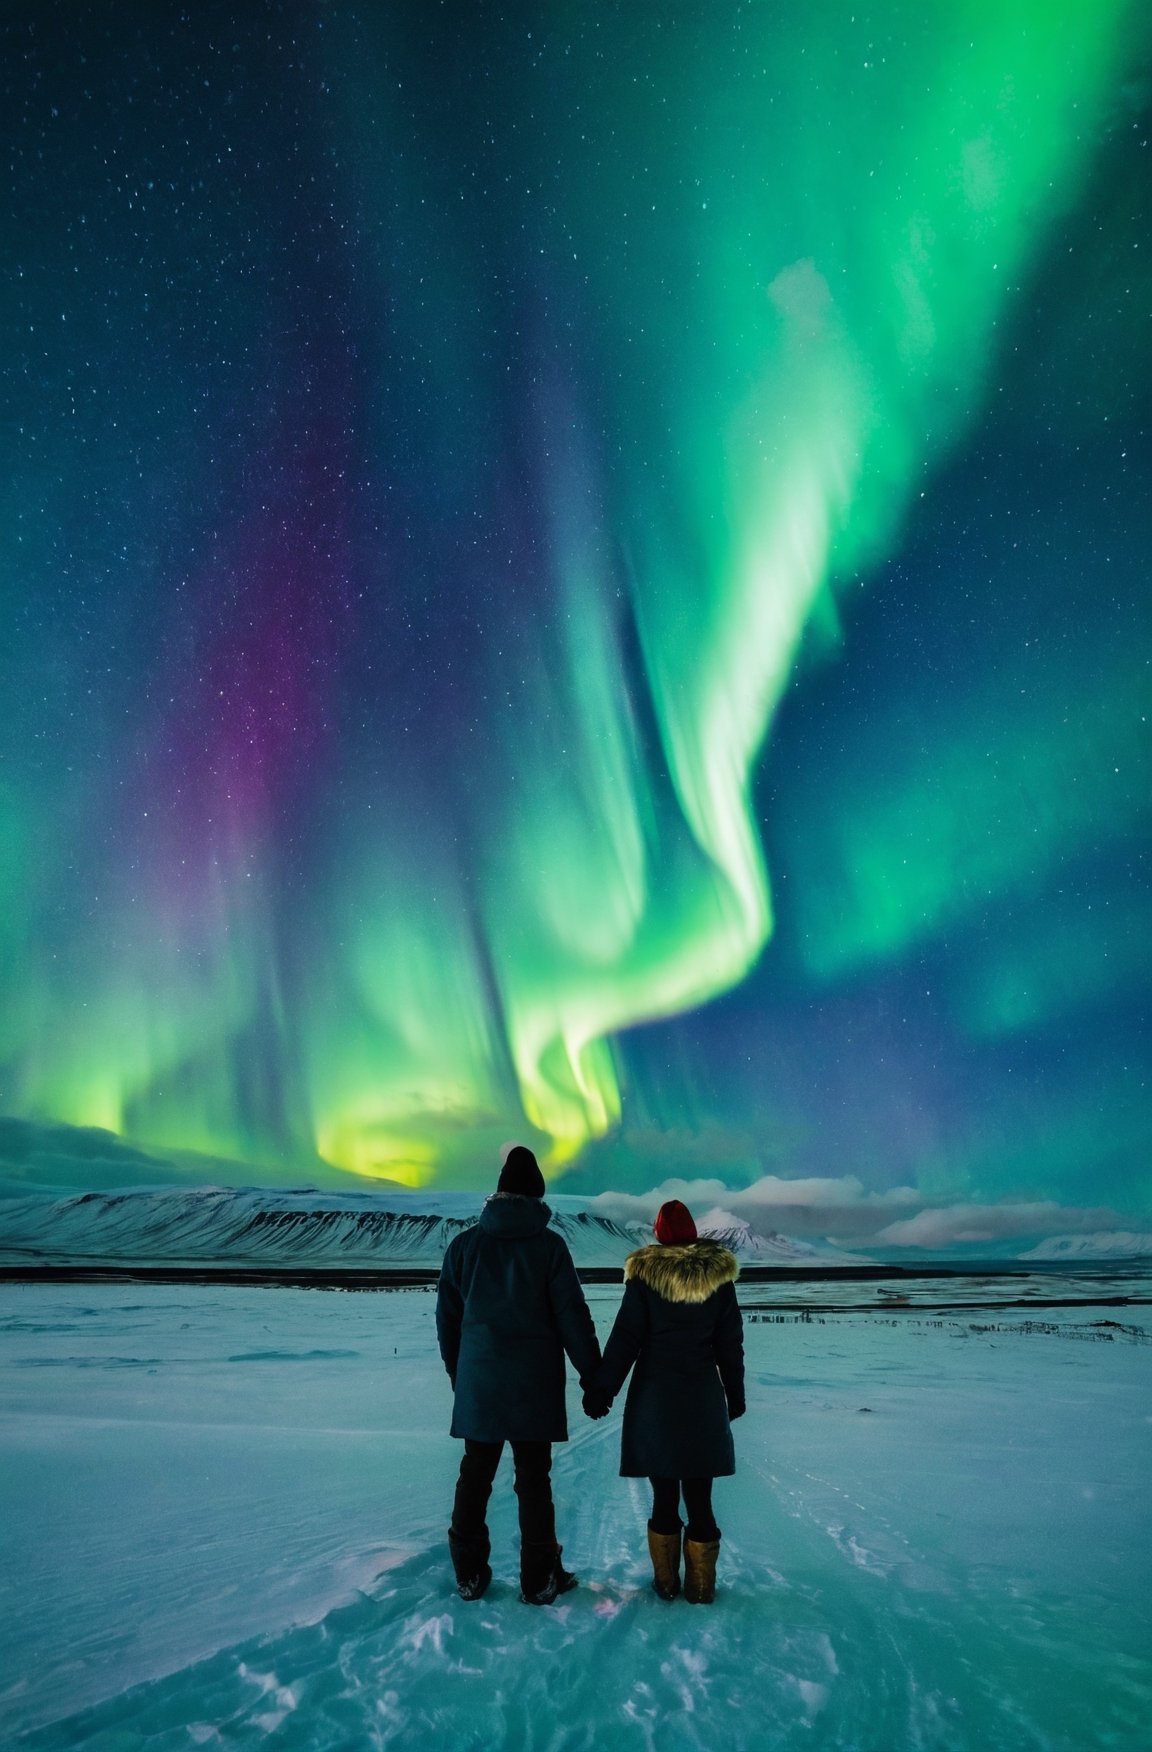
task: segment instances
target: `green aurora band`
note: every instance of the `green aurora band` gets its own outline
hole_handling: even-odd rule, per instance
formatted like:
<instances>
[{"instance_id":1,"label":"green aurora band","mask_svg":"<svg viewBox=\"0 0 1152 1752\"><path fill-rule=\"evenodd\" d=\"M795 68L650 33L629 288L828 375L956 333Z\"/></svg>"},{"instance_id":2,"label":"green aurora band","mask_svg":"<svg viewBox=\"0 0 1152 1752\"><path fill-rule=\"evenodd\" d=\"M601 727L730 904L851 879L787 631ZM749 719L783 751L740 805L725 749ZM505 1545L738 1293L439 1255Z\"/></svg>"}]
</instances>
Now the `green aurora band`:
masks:
<instances>
[{"instance_id":1,"label":"green aurora band","mask_svg":"<svg viewBox=\"0 0 1152 1752\"><path fill-rule=\"evenodd\" d=\"M1075 203L1124 66L1129 8L1115 0L954 0L936 7L743 9L738 31L726 7L605 13L596 31L576 31L577 8L552 13L549 103L515 103L513 69L494 106L495 162L551 166L545 197L468 205L473 149L464 128L435 161L411 148L437 126L395 67L412 49L401 26L333 16L321 51L344 210L373 306L354 395L362 430L383 432L398 359L429 389L406 434L448 520L494 498L512 466L526 475L538 538L529 563L501 554L509 606L460 646L482 709L447 742L420 753L397 719L341 721L311 824L304 896L286 893L277 846L287 771L308 763L287 731L253 729L260 757L216 751L195 803L166 783L154 756L207 701L181 683L125 728L100 680L89 725L56 738L51 798L19 772L0 797L0 952L21 970L0 1005L0 1046L13 1112L110 1128L141 1143L291 1169L315 1162L412 1183L465 1178L477 1151L515 1132L537 1139L556 1173L622 1121L616 1036L636 1024L689 1011L744 980L773 933L772 895L750 793L769 726L801 656L835 652L841 597L891 552L928 477L981 413L999 326L1056 220ZM962 738L946 785L902 755L878 818L855 774L887 757L863 742L833 775L820 839L800 848L812 978L826 981L947 925L957 905L956 860L985 857L984 884L1011 889L1018 872L1011 847L973 826ZM75 899L91 813L92 759L71 760L87 738L140 797L117 849ZM1036 797L1036 857L1117 817L1104 790ZM977 1035L1024 1025L1037 985L1005 974L1000 988L976 981L957 1000ZM220 498L228 493L180 380L168 415ZM15 487L66 523L75 451L49 482L23 463ZM1046 722L1006 724L1004 741L1028 772L1057 770ZM6 597L49 575L53 553L32 542L3 552ZM489 334L521 336L516 413ZM237 285L229 319L246 335L263 321L253 287ZM92 654L76 645L52 678L64 690L83 683ZM510 311L484 251L510 262L523 299ZM256 529L257 572L279 579L273 536ZM220 690L263 714L240 664ZM1098 706L1102 721L1132 696L1131 676ZM326 528L342 514L324 485Z\"/></svg>"}]
</instances>

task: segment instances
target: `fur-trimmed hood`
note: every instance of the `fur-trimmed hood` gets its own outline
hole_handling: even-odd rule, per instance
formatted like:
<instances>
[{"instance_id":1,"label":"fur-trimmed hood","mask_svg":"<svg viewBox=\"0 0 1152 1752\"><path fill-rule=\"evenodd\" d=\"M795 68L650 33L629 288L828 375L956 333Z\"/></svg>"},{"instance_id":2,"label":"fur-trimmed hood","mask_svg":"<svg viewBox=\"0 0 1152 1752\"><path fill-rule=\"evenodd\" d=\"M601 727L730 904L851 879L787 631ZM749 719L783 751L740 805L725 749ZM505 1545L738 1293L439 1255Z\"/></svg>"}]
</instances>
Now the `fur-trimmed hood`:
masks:
<instances>
[{"instance_id":1,"label":"fur-trimmed hood","mask_svg":"<svg viewBox=\"0 0 1152 1752\"><path fill-rule=\"evenodd\" d=\"M675 1303L699 1304L704 1302L725 1283L735 1282L740 1268L733 1253L716 1241L705 1238L682 1245L649 1245L630 1254L624 1264L625 1282L635 1278L666 1300Z\"/></svg>"}]
</instances>

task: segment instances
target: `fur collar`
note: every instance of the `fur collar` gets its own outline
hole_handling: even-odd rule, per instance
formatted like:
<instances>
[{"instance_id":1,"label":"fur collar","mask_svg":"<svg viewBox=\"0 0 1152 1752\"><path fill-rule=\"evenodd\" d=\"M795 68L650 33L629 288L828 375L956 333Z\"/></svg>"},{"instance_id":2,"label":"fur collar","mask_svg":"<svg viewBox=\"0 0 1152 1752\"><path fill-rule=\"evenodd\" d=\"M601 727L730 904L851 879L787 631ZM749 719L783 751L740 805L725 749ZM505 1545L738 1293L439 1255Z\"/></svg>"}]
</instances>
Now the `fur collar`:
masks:
<instances>
[{"instance_id":1,"label":"fur collar","mask_svg":"<svg viewBox=\"0 0 1152 1752\"><path fill-rule=\"evenodd\" d=\"M703 1304L721 1285L736 1281L739 1269L735 1255L717 1242L706 1238L683 1245L649 1245L629 1255L624 1266L625 1282L636 1278L664 1299L676 1303Z\"/></svg>"}]
</instances>

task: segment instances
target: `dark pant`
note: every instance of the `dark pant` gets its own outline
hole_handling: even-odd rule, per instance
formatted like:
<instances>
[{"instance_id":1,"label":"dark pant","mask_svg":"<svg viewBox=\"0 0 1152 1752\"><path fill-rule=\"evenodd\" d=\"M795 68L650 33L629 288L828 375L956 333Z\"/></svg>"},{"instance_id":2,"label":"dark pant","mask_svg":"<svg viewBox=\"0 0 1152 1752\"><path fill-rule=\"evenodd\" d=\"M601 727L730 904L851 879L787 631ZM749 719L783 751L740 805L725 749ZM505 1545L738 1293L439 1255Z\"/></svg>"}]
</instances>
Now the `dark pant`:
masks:
<instances>
[{"instance_id":1,"label":"dark pant","mask_svg":"<svg viewBox=\"0 0 1152 1752\"><path fill-rule=\"evenodd\" d=\"M550 1478L552 1458L550 1442L513 1441L511 1445L515 1471L514 1487L518 1502L522 1546L555 1545L555 1520ZM453 1505L452 1530L460 1539L487 1540L486 1511L504 1444L480 1442L469 1439L466 1443Z\"/></svg>"},{"instance_id":2,"label":"dark pant","mask_svg":"<svg viewBox=\"0 0 1152 1752\"><path fill-rule=\"evenodd\" d=\"M713 1480L709 1477L684 1479L653 1477L649 1480L653 1489L652 1530L657 1533L670 1534L678 1532L681 1526L679 1507L682 1492L687 1521L686 1536L697 1541L707 1542L720 1537L713 1515L711 1496Z\"/></svg>"}]
</instances>

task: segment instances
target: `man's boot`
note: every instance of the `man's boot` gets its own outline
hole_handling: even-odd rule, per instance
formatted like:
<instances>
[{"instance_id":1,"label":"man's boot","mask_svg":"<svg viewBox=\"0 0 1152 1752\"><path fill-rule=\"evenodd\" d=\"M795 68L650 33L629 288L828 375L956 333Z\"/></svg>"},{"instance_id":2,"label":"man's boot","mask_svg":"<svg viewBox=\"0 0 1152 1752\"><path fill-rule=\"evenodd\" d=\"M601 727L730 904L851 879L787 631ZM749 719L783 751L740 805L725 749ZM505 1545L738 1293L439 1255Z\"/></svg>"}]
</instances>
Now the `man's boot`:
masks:
<instances>
[{"instance_id":1,"label":"man's boot","mask_svg":"<svg viewBox=\"0 0 1152 1752\"><path fill-rule=\"evenodd\" d=\"M656 1532L649 1521L648 1528L648 1546L654 1572L653 1587L659 1598L669 1602L679 1595L681 1589L680 1570L681 1548L681 1530L671 1533Z\"/></svg>"},{"instance_id":2,"label":"man's boot","mask_svg":"<svg viewBox=\"0 0 1152 1752\"><path fill-rule=\"evenodd\" d=\"M561 1561L562 1549L556 1542L534 1544L521 1541L521 1600L526 1604L544 1606L553 1604L558 1596L569 1591L578 1585L576 1576L564 1569Z\"/></svg>"},{"instance_id":3,"label":"man's boot","mask_svg":"<svg viewBox=\"0 0 1152 1752\"><path fill-rule=\"evenodd\" d=\"M720 1536L718 1532L714 1539L703 1541L684 1537L684 1598L692 1604L711 1604L714 1600L716 1563L720 1544Z\"/></svg>"},{"instance_id":4,"label":"man's boot","mask_svg":"<svg viewBox=\"0 0 1152 1752\"><path fill-rule=\"evenodd\" d=\"M486 1591L493 1577L489 1564L490 1542L487 1534L464 1538L450 1527L448 1537L451 1557L459 1595L462 1600L469 1601L479 1599Z\"/></svg>"}]
</instances>

